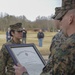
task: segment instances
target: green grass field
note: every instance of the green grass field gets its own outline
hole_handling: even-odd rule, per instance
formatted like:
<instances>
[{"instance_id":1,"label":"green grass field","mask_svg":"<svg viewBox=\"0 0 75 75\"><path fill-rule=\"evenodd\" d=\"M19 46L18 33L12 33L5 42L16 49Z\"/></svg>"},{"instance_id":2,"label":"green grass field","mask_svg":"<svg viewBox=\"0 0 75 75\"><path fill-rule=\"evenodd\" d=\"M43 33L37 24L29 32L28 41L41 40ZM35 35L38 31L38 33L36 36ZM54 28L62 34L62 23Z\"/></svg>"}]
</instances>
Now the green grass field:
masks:
<instances>
[{"instance_id":1,"label":"green grass field","mask_svg":"<svg viewBox=\"0 0 75 75\"><path fill-rule=\"evenodd\" d=\"M35 44L37 48L40 52L42 55L47 55L51 52L49 50L52 38L56 33L54 32L44 32L45 36L43 40L43 47L39 47L38 45L37 32L28 31L27 34L27 43L34 43ZM2 46L2 44L6 42L6 37L5 32L0 32L0 49Z\"/></svg>"}]
</instances>

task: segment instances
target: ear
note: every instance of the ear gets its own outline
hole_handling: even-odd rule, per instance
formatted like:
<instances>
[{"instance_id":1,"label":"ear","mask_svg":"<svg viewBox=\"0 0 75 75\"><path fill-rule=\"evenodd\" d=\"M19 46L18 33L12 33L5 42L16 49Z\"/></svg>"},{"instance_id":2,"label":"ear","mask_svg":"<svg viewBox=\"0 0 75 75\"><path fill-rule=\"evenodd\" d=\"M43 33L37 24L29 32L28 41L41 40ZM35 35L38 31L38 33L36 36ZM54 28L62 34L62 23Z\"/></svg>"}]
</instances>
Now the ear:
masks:
<instances>
[{"instance_id":1,"label":"ear","mask_svg":"<svg viewBox=\"0 0 75 75\"><path fill-rule=\"evenodd\" d=\"M14 35L14 32L11 32L11 35Z\"/></svg>"},{"instance_id":2,"label":"ear","mask_svg":"<svg viewBox=\"0 0 75 75\"><path fill-rule=\"evenodd\" d=\"M69 24L70 26L73 21L74 17L74 16L72 13L69 17Z\"/></svg>"}]
</instances>

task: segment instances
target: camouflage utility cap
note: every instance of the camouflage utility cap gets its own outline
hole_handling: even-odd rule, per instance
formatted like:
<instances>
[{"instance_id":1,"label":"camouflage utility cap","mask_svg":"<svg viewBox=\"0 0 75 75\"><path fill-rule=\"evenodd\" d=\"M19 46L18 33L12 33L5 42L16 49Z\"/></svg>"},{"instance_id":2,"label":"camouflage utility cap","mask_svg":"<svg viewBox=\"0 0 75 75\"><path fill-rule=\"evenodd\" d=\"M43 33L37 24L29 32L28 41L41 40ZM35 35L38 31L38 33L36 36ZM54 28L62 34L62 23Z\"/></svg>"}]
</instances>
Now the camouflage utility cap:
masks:
<instances>
[{"instance_id":1,"label":"camouflage utility cap","mask_svg":"<svg viewBox=\"0 0 75 75\"><path fill-rule=\"evenodd\" d=\"M55 10L55 15L52 16L52 17L54 20L56 16L57 16L61 9L61 7L56 7Z\"/></svg>"},{"instance_id":2,"label":"camouflage utility cap","mask_svg":"<svg viewBox=\"0 0 75 75\"><path fill-rule=\"evenodd\" d=\"M75 8L75 0L62 0L62 5L61 10L57 16L54 18L58 20L62 19L63 16L70 10Z\"/></svg>"},{"instance_id":3,"label":"camouflage utility cap","mask_svg":"<svg viewBox=\"0 0 75 75\"><path fill-rule=\"evenodd\" d=\"M10 29L12 30L19 31L23 30L22 23L15 23L17 24L10 25Z\"/></svg>"}]
</instances>

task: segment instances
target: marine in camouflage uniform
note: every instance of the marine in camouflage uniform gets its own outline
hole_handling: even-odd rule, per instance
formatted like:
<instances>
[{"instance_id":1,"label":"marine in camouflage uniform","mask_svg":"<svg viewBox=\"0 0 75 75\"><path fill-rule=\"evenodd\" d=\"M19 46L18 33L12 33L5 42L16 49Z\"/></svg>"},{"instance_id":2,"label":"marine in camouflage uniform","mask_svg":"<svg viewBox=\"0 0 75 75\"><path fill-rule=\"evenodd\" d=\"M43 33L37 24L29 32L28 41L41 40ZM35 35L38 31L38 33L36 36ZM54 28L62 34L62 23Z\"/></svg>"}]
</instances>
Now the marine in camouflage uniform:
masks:
<instances>
[{"instance_id":1,"label":"marine in camouflage uniform","mask_svg":"<svg viewBox=\"0 0 75 75\"><path fill-rule=\"evenodd\" d=\"M56 21L55 23L55 27L59 30L60 30L52 39L51 45L50 48L50 54L54 49L54 48L60 45L60 43L61 43L66 40L67 36L66 37L61 29L60 25L60 21L59 20L55 20L56 15L57 16L61 9L61 7L56 7L55 10L55 14L52 18ZM49 56L50 58L50 55Z\"/></svg>"},{"instance_id":2,"label":"marine in camouflage uniform","mask_svg":"<svg viewBox=\"0 0 75 75\"><path fill-rule=\"evenodd\" d=\"M60 45L60 43L64 42L67 38L67 35L66 37L60 27L60 22L61 21L57 20L55 21L60 21L56 23L55 24L57 29L60 30L52 39L52 41L50 47L50 52L49 59L52 53L55 48L56 47ZM55 10L55 14L52 18L54 19L60 11L61 9L61 7L56 7Z\"/></svg>"},{"instance_id":3,"label":"marine in camouflage uniform","mask_svg":"<svg viewBox=\"0 0 75 75\"><path fill-rule=\"evenodd\" d=\"M60 46L60 43L64 42L67 39L67 36L65 36L62 30L59 31L52 39L51 46L50 46L50 54L48 59L47 65L43 68L43 71L44 71L44 69L48 69L46 67L50 65L50 60L52 62L51 64L51 67L53 62L52 62L52 54L55 52L55 49L57 46ZM55 15L52 18L54 19L60 11L61 8L60 7L57 7L55 8ZM55 26L57 27L58 31L60 27L60 25ZM41 75L43 74L44 75L46 74L44 72L41 73ZM58 28L57 26L59 26ZM49 64L49 65L48 65ZM52 70L51 70L52 71ZM52 72L51 72L52 73ZM47 73L46 73L47 74ZM50 73L49 74L50 74Z\"/></svg>"},{"instance_id":4,"label":"marine in camouflage uniform","mask_svg":"<svg viewBox=\"0 0 75 75\"><path fill-rule=\"evenodd\" d=\"M4 44L3 45L1 49L0 56L0 75L15 75L13 66L14 64L14 63L6 48L5 45L8 44L21 44L21 41L20 40L22 36L22 24L21 23L17 23L13 25L10 25L10 27L11 31L10 31L12 38L10 41ZM15 34L17 32L18 35L20 35L19 38L16 39L15 37L16 40L12 39L14 38L14 34L12 37L12 33ZM16 34L16 36L17 36L17 35Z\"/></svg>"},{"instance_id":5,"label":"marine in camouflage uniform","mask_svg":"<svg viewBox=\"0 0 75 75\"><path fill-rule=\"evenodd\" d=\"M59 43L59 45L58 45L54 48L50 51L52 51L49 59L45 67L44 67L42 72L41 75L75 75L75 33L71 34L70 36L68 36L66 40ZM61 11L55 18L55 19L60 20L61 20L64 15L70 10L74 8L75 8L75 0L62 0L62 7ZM55 47L55 44L54 45Z\"/></svg>"}]
</instances>

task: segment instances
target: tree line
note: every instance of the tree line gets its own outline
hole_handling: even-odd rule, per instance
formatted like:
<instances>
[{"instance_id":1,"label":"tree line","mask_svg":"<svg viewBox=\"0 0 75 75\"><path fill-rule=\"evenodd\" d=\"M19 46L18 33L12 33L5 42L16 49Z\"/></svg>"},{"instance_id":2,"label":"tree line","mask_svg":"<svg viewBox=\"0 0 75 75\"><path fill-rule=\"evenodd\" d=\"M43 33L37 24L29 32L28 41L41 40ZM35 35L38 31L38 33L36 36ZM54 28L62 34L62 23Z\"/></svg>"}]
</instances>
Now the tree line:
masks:
<instances>
[{"instance_id":1,"label":"tree line","mask_svg":"<svg viewBox=\"0 0 75 75\"><path fill-rule=\"evenodd\" d=\"M24 15L20 16L16 16L7 14L5 13L6 14L0 13L0 31L6 31L9 26L10 25L14 24L18 22L21 22L23 26L24 27L28 30L33 30L39 28L44 29L42 30L52 31L50 32L55 31L57 31L57 29L55 28L53 20L52 21L51 16L47 17L43 16L42 17L38 16L34 22L33 20L33 22L27 19Z\"/></svg>"}]
</instances>

